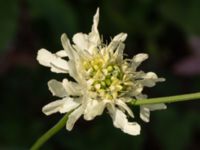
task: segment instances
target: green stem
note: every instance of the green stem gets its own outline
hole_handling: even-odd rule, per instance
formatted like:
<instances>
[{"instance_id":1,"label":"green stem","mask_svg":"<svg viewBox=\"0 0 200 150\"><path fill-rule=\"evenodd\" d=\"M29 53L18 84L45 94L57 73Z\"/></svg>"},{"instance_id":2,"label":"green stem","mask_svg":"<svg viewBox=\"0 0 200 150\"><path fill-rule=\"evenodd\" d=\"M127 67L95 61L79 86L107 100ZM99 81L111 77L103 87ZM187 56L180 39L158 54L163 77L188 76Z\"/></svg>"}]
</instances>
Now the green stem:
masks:
<instances>
[{"instance_id":1,"label":"green stem","mask_svg":"<svg viewBox=\"0 0 200 150\"><path fill-rule=\"evenodd\" d=\"M130 104L135 105L155 104L160 103L169 103L185 101L191 100L195 100L200 99L200 92L197 93L187 94L173 96L161 97L157 98L143 99L137 100L135 99L130 101ZM43 135L39 138L31 148L30 150L37 150L50 138L54 135L61 129L64 127L67 121L68 117L70 113L68 113L53 127L49 130Z\"/></svg>"},{"instance_id":2,"label":"green stem","mask_svg":"<svg viewBox=\"0 0 200 150\"><path fill-rule=\"evenodd\" d=\"M172 96L163 97L153 98L145 99L135 100L135 99L130 102L130 104L135 105L141 105L150 104L165 103L171 103L184 101L195 100L200 99L200 92L197 93L187 94Z\"/></svg>"},{"instance_id":3,"label":"green stem","mask_svg":"<svg viewBox=\"0 0 200 150\"><path fill-rule=\"evenodd\" d=\"M44 134L38 139L30 149L31 150L37 150L49 139L54 135L61 129L65 126L68 119L69 112L68 114L67 112L67 114L62 117L64 118L61 118L59 122Z\"/></svg>"}]
</instances>

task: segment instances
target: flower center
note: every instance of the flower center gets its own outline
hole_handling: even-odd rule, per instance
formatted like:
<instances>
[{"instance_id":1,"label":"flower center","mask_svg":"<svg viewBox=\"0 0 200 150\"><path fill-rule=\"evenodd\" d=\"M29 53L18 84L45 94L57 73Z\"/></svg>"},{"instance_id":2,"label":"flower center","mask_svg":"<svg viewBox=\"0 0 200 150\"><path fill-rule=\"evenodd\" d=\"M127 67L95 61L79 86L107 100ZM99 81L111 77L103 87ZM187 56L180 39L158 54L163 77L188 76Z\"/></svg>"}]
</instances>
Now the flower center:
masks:
<instances>
[{"instance_id":1,"label":"flower center","mask_svg":"<svg viewBox=\"0 0 200 150\"><path fill-rule=\"evenodd\" d=\"M90 60L84 61L83 65L86 72L86 79L88 82L89 87L89 91L94 98L108 99L110 100L115 99L124 93L126 90L131 88L131 84L126 84L127 82L128 81L124 82L125 77L127 80L127 75L122 71L122 66L119 65L114 63L108 62L110 63L105 62L104 59L98 56ZM130 83L133 83L131 82L130 82L131 78L129 78L129 82Z\"/></svg>"}]
</instances>

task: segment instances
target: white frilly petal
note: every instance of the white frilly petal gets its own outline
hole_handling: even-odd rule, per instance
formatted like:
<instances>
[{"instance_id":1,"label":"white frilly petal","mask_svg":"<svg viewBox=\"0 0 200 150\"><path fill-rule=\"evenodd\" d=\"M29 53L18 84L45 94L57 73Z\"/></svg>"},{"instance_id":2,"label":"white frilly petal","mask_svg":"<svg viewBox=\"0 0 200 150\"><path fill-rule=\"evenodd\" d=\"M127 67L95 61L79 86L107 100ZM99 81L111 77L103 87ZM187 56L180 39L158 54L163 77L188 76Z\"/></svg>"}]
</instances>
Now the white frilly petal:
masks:
<instances>
[{"instance_id":1,"label":"white frilly petal","mask_svg":"<svg viewBox=\"0 0 200 150\"><path fill-rule=\"evenodd\" d=\"M66 34L65 33L61 35L61 39L62 45L64 49L67 54L67 56L71 59L75 59L75 55L74 57L75 53L74 50L71 45L69 40Z\"/></svg>"},{"instance_id":2,"label":"white frilly petal","mask_svg":"<svg viewBox=\"0 0 200 150\"><path fill-rule=\"evenodd\" d=\"M66 61L60 57L55 54L53 54L47 50L45 49L41 49L38 51L37 58L37 59L41 65L48 67L50 67L52 72L61 73L67 73L69 69L69 67L67 61Z\"/></svg>"},{"instance_id":3,"label":"white frilly petal","mask_svg":"<svg viewBox=\"0 0 200 150\"><path fill-rule=\"evenodd\" d=\"M67 93L64 87L63 86L62 82L60 82L56 80L53 79L49 81L48 84L49 89L54 96L63 97L67 96Z\"/></svg>"},{"instance_id":4,"label":"white frilly petal","mask_svg":"<svg viewBox=\"0 0 200 150\"><path fill-rule=\"evenodd\" d=\"M122 62L123 60L123 51L125 47L125 44L124 43L120 43L117 48L113 55L113 56L115 59L116 60L119 62Z\"/></svg>"},{"instance_id":5,"label":"white frilly petal","mask_svg":"<svg viewBox=\"0 0 200 150\"><path fill-rule=\"evenodd\" d=\"M80 105L80 103L69 97L67 97L61 100L57 100L50 103L46 105L42 108L43 113L46 115L50 115L57 112L64 113L68 112L74 109Z\"/></svg>"},{"instance_id":6,"label":"white frilly petal","mask_svg":"<svg viewBox=\"0 0 200 150\"><path fill-rule=\"evenodd\" d=\"M140 106L140 118L145 122L149 122L150 115L150 111L148 107L142 106Z\"/></svg>"},{"instance_id":7,"label":"white frilly petal","mask_svg":"<svg viewBox=\"0 0 200 150\"><path fill-rule=\"evenodd\" d=\"M113 120L113 123L116 128L120 128L123 132L131 135L139 135L140 133L140 131L141 129L139 124L135 122L128 122L127 117L122 111L114 107L108 107L109 112Z\"/></svg>"},{"instance_id":8,"label":"white frilly petal","mask_svg":"<svg viewBox=\"0 0 200 150\"><path fill-rule=\"evenodd\" d=\"M57 100L50 103L46 105L42 108L42 112L46 115L50 115L54 113L59 112L60 108L63 106L66 101L67 100L63 99L61 100Z\"/></svg>"},{"instance_id":9,"label":"white frilly petal","mask_svg":"<svg viewBox=\"0 0 200 150\"><path fill-rule=\"evenodd\" d=\"M112 51L116 50L120 43L124 42L127 37L127 34L125 33L120 33L114 37L108 46L108 50L112 52Z\"/></svg>"},{"instance_id":10,"label":"white frilly petal","mask_svg":"<svg viewBox=\"0 0 200 150\"><path fill-rule=\"evenodd\" d=\"M99 34L98 31L99 17L99 8L97 8L96 12L93 18L92 32L97 33L95 34Z\"/></svg>"},{"instance_id":11,"label":"white frilly petal","mask_svg":"<svg viewBox=\"0 0 200 150\"><path fill-rule=\"evenodd\" d=\"M112 45L112 42L124 42L125 41L127 37L127 33L120 33L116 35L111 42Z\"/></svg>"},{"instance_id":12,"label":"white frilly petal","mask_svg":"<svg viewBox=\"0 0 200 150\"><path fill-rule=\"evenodd\" d=\"M81 116L82 115L84 110L83 106L81 106L79 107L72 112L69 116L66 124L66 129L70 131L72 130L75 123Z\"/></svg>"},{"instance_id":13,"label":"white frilly petal","mask_svg":"<svg viewBox=\"0 0 200 150\"><path fill-rule=\"evenodd\" d=\"M144 86L151 87L155 86L156 82L161 82L166 80L163 78L158 78L158 76L153 72L149 72L143 75L145 76L142 76L143 80L141 80L142 85Z\"/></svg>"},{"instance_id":14,"label":"white frilly petal","mask_svg":"<svg viewBox=\"0 0 200 150\"><path fill-rule=\"evenodd\" d=\"M68 95L73 96L78 96L82 95L82 91L83 89L80 84L74 83L76 82L69 81L66 79L63 80L63 85L68 94Z\"/></svg>"},{"instance_id":15,"label":"white frilly petal","mask_svg":"<svg viewBox=\"0 0 200 150\"><path fill-rule=\"evenodd\" d=\"M61 50L57 52L56 51L56 55L59 57L67 57L68 56L66 51L65 50Z\"/></svg>"},{"instance_id":16,"label":"white frilly petal","mask_svg":"<svg viewBox=\"0 0 200 150\"><path fill-rule=\"evenodd\" d=\"M88 49L90 49L98 46L101 42L98 30L99 18L99 9L98 7L96 13L93 18L93 23L91 32L89 34L89 40L91 43L91 48Z\"/></svg>"},{"instance_id":17,"label":"white frilly petal","mask_svg":"<svg viewBox=\"0 0 200 150\"><path fill-rule=\"evenodd\" d=\"M80 99L67 98L67 100L64 104L59 111L61 113L65 113L69 112L74 109L78 107L81 103L80 104Z\"/></svg>"},{"instance_id":18,"label":"white frilly petal","mask_svg":"<svg viewBox=\"0 0 200 150\"><path fill-rule=\"evenodd\" d=\"M83 33L78 33L73 36L73 41L75 44L79 49L88 51L91 55L92 53L94 48L98 46L101 42L98 30L99 16L99 9L97 9L96 13L93 18L93 21L92 30L88 35Z\"/></svg>"},{"instance_id":19,"label":"white frilly petal","mask_svg":"<svg viewBox=\"0 0 200 150\"><path fill-rule=\"evenodd\" d=\"M73 41L79 49L84 50L88 50L89 48L89 43L90 45L88 35L83 33L78 33L73 36Z\"/></svg>"},{"instance_id":20,"label":"white frilly petal","mask_svg":"<svg viewBox=\"0 0 200 150\"><path fill-rule=\"evenodd\" d=\"M132 62L131 66L135 71L136 69L142 62L148 58L148 54L142 53L136 55L132 58Z\"/></svg>"},{"instance_id":21,"label":"white frilly petal","mask_svg":"<svg viewBox=\"0 0 200 150\"><path fill-rule=\"evenodd\" d=\"M80 81L80 77L78 72L77 70L77 66L79 65L77 65L80 61L80 57L76 50L72 47L68 38L66 34L62 34L61 38L62 44L66 52L68 57L69 57L68 66L70 66L68 71L70 75L71 76L78 82Z\"/></svg>"},{"instance_id":22,"label":"white frilly petal","mask_svg":"<svg viewBox=\"0 0 200 150\"><path fill-rule=\"evenodd\" d=\"M132 110L128 107L126 103L119 99L117 99L116 102L117 105L128 112L129 116L130 115L133 119L134 117Z\"/></svg>"},{"instance_id":23,"label":"white frilly petal","mask_svg":"<svg viewBox=\"0 0 200 150\"><path fill-rule=\"evenodd\" d=\"M148 122L149 122L150 118L150 111L152 111L165 109L168 107L163 103L159 104L155 104L145 105L140 106L140 117L143 121Z\"/></svg>"},{"instance_id":24,"label":"white frilly petal","mask_svg":"<svg viewBox=\"0 0 200 150\"><path fill-rule=\"evenodd\" d=\"M150 109L150 111L161 110L168 108L167 107L164 103L160 103L158 104L154 104L144 105Z\"/></svg>"},{"instance_id":25,"label":"white frilly petal","mask_svg":"<svg viewBox=\"0 0 200 150\"><path fill-rule=\"evenodd\" d=\"M95 118L97 116L101 115L103 113L105 106L106 103L104 101L92 100L88 100L88 102L85 109L84 114L84 119L87 120L91 120Z\"/></svg>"}]
</instances>

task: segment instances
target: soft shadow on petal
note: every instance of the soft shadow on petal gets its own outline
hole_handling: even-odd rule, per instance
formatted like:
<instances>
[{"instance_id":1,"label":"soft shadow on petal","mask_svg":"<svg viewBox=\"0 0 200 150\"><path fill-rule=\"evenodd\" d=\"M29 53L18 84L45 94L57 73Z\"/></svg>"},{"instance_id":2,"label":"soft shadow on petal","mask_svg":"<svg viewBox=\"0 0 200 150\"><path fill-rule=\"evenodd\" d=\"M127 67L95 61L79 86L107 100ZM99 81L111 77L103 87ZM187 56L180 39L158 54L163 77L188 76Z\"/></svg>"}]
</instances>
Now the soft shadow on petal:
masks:
<instances>
[{"instance_id":1,"label":"soft shadow on petal","mask_svg":"<svg viewBox=\"0 0 200 150\"><path fill-rule=\"evenodd\" d=\"M93 100L89 100L86 106L86 108L84 112L84 119L87 120L91 120L95 118L97 116L101 115L103 112L105 107L105 103L103 101Z\"/></svg>"},{"instance_id":2,"label":"soft shadow on petal","mask_svg":"<svg viewBox=\"0 0 200 150\"><path fill-rule=\"evenodd\" d=\"M67 93L64 87L63 86L62 82L60 82L54 79L53 79L49 81L48 84L49 89L52 93L54 96L63 97L67 96Z\"/></svg>"},{"instance_id":3,"label":"soft shadow on petal","mask_svg":"<svg viewBox=\"0 0 200 150\"><path fill-rule=\"evenodd\" d=\"M66 129L70 131L72 130L76 121L80 118L83 113L84 109L83 110L83 106L81 106L76 109L69 115L68 120L66 124Z\"/></svg>"}]
</instances>

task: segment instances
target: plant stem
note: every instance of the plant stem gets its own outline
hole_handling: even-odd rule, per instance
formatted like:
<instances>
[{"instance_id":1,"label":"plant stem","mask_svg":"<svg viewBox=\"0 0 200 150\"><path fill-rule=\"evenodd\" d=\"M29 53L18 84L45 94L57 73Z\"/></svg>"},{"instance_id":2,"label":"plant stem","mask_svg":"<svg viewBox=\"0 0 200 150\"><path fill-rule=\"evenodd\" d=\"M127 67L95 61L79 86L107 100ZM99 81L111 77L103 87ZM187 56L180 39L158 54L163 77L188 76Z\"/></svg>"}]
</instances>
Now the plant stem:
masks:
<instances>
[{"instance_id":1,"label":"plant stem","mask_svg":"<svg viewBox=\"0 0 200 150\"><path fill-rule=\"evenodd\" d=\"M65 126L68 119L69 112L68 114L67 112L67 114L62 117L64 118L61 118L59 122L50 129L38 139L30 149L31 150L37 150L49 139L54 135L61 129Z\"/></svg>"},{"instance_id":2,"label":"plant stem","mask_svg":"<svg viewBox=\"0 0 200 150\"><path fill-rule=\"evenodd\" d=\"M173 96L161 97L155 98L143 99L137 100L135 99L130 101L130 104L135 105L141 105L150 104L165 103L171 103L184 101L195 100L200 99L200 92L197 93L187 94Z\"/></svg>"},{"instance_id":3,"label":"plant stem","mask_svg":"<svg viewBox=\"0 0 200 150\"><path fill-rule=\"evenodd\" d=\"M130 104L135 105L144 105L149 104L166 103L180 102L182 101L195 100L200 99L200 92L197 93L187 94L172 96L162 97L146 99L142 99L138 100L134 99L129 102ZM31 148L30 150L37 150L49 139L54 135L61 129L64 127L68 119L68 117L70 113L67 113L56 125L49 130L37 140Z\"/></svg>"}]
</instances>

